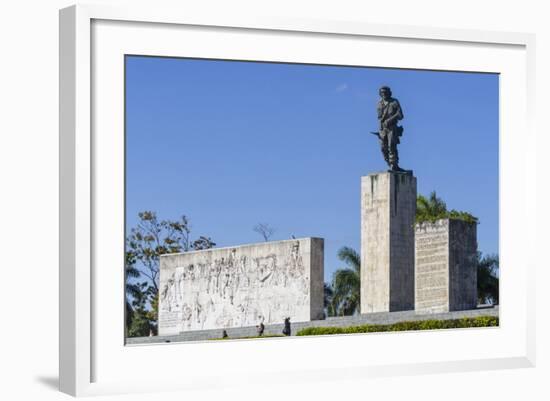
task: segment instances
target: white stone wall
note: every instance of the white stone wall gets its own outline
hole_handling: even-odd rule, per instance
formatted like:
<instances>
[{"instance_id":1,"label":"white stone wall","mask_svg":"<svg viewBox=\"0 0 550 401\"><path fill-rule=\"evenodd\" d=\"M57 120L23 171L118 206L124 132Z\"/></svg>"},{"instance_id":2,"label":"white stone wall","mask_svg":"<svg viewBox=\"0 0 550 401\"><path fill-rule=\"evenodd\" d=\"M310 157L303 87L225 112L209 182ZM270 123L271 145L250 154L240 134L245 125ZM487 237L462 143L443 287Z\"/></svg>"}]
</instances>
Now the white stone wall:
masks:
<instances>
[{"instance_id":1,"label":"white stone wall","mask_svg":"<svg viewBox=\"0 0 550 401\"><path fill-rule=\"evenodd\" d=\"M269 242L167 255L163 255L160 262L159 335L169 335L194 330L232 328L258 325L261 321L265 324L282 323L285 317L291 317L291 322L306 321L323 318L323 311L324 241L318 238L301 239Z\"/></svg>"}]
</instances>

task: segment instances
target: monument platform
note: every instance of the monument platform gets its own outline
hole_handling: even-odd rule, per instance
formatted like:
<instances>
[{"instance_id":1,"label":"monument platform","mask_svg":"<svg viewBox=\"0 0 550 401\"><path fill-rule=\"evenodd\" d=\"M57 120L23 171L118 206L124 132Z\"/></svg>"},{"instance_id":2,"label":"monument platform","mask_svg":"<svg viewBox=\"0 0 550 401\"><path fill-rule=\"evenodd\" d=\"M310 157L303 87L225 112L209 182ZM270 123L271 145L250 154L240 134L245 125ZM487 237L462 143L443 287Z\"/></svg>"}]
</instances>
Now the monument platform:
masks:
<instances>
[{"instance_id":1,"label":"monument platform","mask_svg":"<svg viewBox=\"0 0 550 401\"><path fill-rule=\"evenodd\" d=\"M427 314L419 314L414 311L388 312L362 314L353 316L333 317L321 320L306 322L291 322L291 335L294 336L300 330L310 327L343 327L367 324L390 324L407 321L438 320L448 320L464 318L472 318L482 316L499 316L499 306L481 306L476 309L443 313ZM126 345L141 345L165 343L172 343L192 341L205 341L222 338L222 329L204 330L186 332L174 335L164 336L141 337L127 338ZM257 335L257 330L255 326L232 328L226 329L229 338L235 338L252 337ZM283 328L283 324L276 324L266 325L264 335L281 335Z\"/></svg>"}]
</instances>

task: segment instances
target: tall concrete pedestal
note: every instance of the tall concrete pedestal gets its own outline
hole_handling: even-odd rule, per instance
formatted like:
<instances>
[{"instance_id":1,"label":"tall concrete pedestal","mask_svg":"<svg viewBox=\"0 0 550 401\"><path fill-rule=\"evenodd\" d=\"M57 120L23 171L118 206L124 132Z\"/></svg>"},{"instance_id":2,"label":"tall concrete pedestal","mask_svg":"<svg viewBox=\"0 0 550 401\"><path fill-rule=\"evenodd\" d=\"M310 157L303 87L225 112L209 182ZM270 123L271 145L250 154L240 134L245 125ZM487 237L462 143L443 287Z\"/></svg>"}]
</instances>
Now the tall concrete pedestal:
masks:
<instances>
[{"instance_id":1,"label":"tall concrete pedestal","mask_svg":"<svg viewBox=\"0 0 550 401\"><path fill-rule=\"evenodd\" d=\"M415 291L414 279L415 237L415 223L417 188L416 178L410 173L381 172L362 177L361 182L361 313L413 310L415 305L414 297Z\"/></svg>"}]
</instances>

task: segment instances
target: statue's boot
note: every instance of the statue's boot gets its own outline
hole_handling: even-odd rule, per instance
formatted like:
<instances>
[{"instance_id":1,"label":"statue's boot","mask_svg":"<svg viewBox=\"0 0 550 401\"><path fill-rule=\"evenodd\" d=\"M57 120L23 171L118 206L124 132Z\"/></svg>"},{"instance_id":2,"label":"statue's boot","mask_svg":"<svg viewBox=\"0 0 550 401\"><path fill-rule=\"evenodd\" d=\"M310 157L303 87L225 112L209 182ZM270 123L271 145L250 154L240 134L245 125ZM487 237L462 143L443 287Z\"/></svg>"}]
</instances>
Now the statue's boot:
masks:
<instances>
[{"instance_id":1,"label":"statue's boot","mask_svg":"<svg viewBox=\"0 0 550 401\"><path fill-rule=\"evenodd\" d=\"M391 171L397 172L401 172L405 171L405 170L401 168L396 164L398 163L394 163L390 165Z\"/></svg>"}]
</instances>

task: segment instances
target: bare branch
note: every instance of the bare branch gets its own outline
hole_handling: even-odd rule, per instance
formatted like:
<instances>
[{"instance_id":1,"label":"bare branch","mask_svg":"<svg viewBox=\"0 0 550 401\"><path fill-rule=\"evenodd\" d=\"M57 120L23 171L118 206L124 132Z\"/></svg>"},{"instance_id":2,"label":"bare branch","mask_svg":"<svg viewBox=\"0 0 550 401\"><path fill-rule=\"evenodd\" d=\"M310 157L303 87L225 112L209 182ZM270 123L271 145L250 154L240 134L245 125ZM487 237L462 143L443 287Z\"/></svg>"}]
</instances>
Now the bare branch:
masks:
<instances>
[{"instance_id":1,"label":"bare branch","mask_svg":"<svg viewBox=\"0 0 550 401\"><path fill-rule=\"evenodd\" d=\"M262 236L266 242L272 237L276 230L276 229L272 227L267 223L259 223L253 227L253 231L254 231Z\"/></svg>"}]
</instances>

